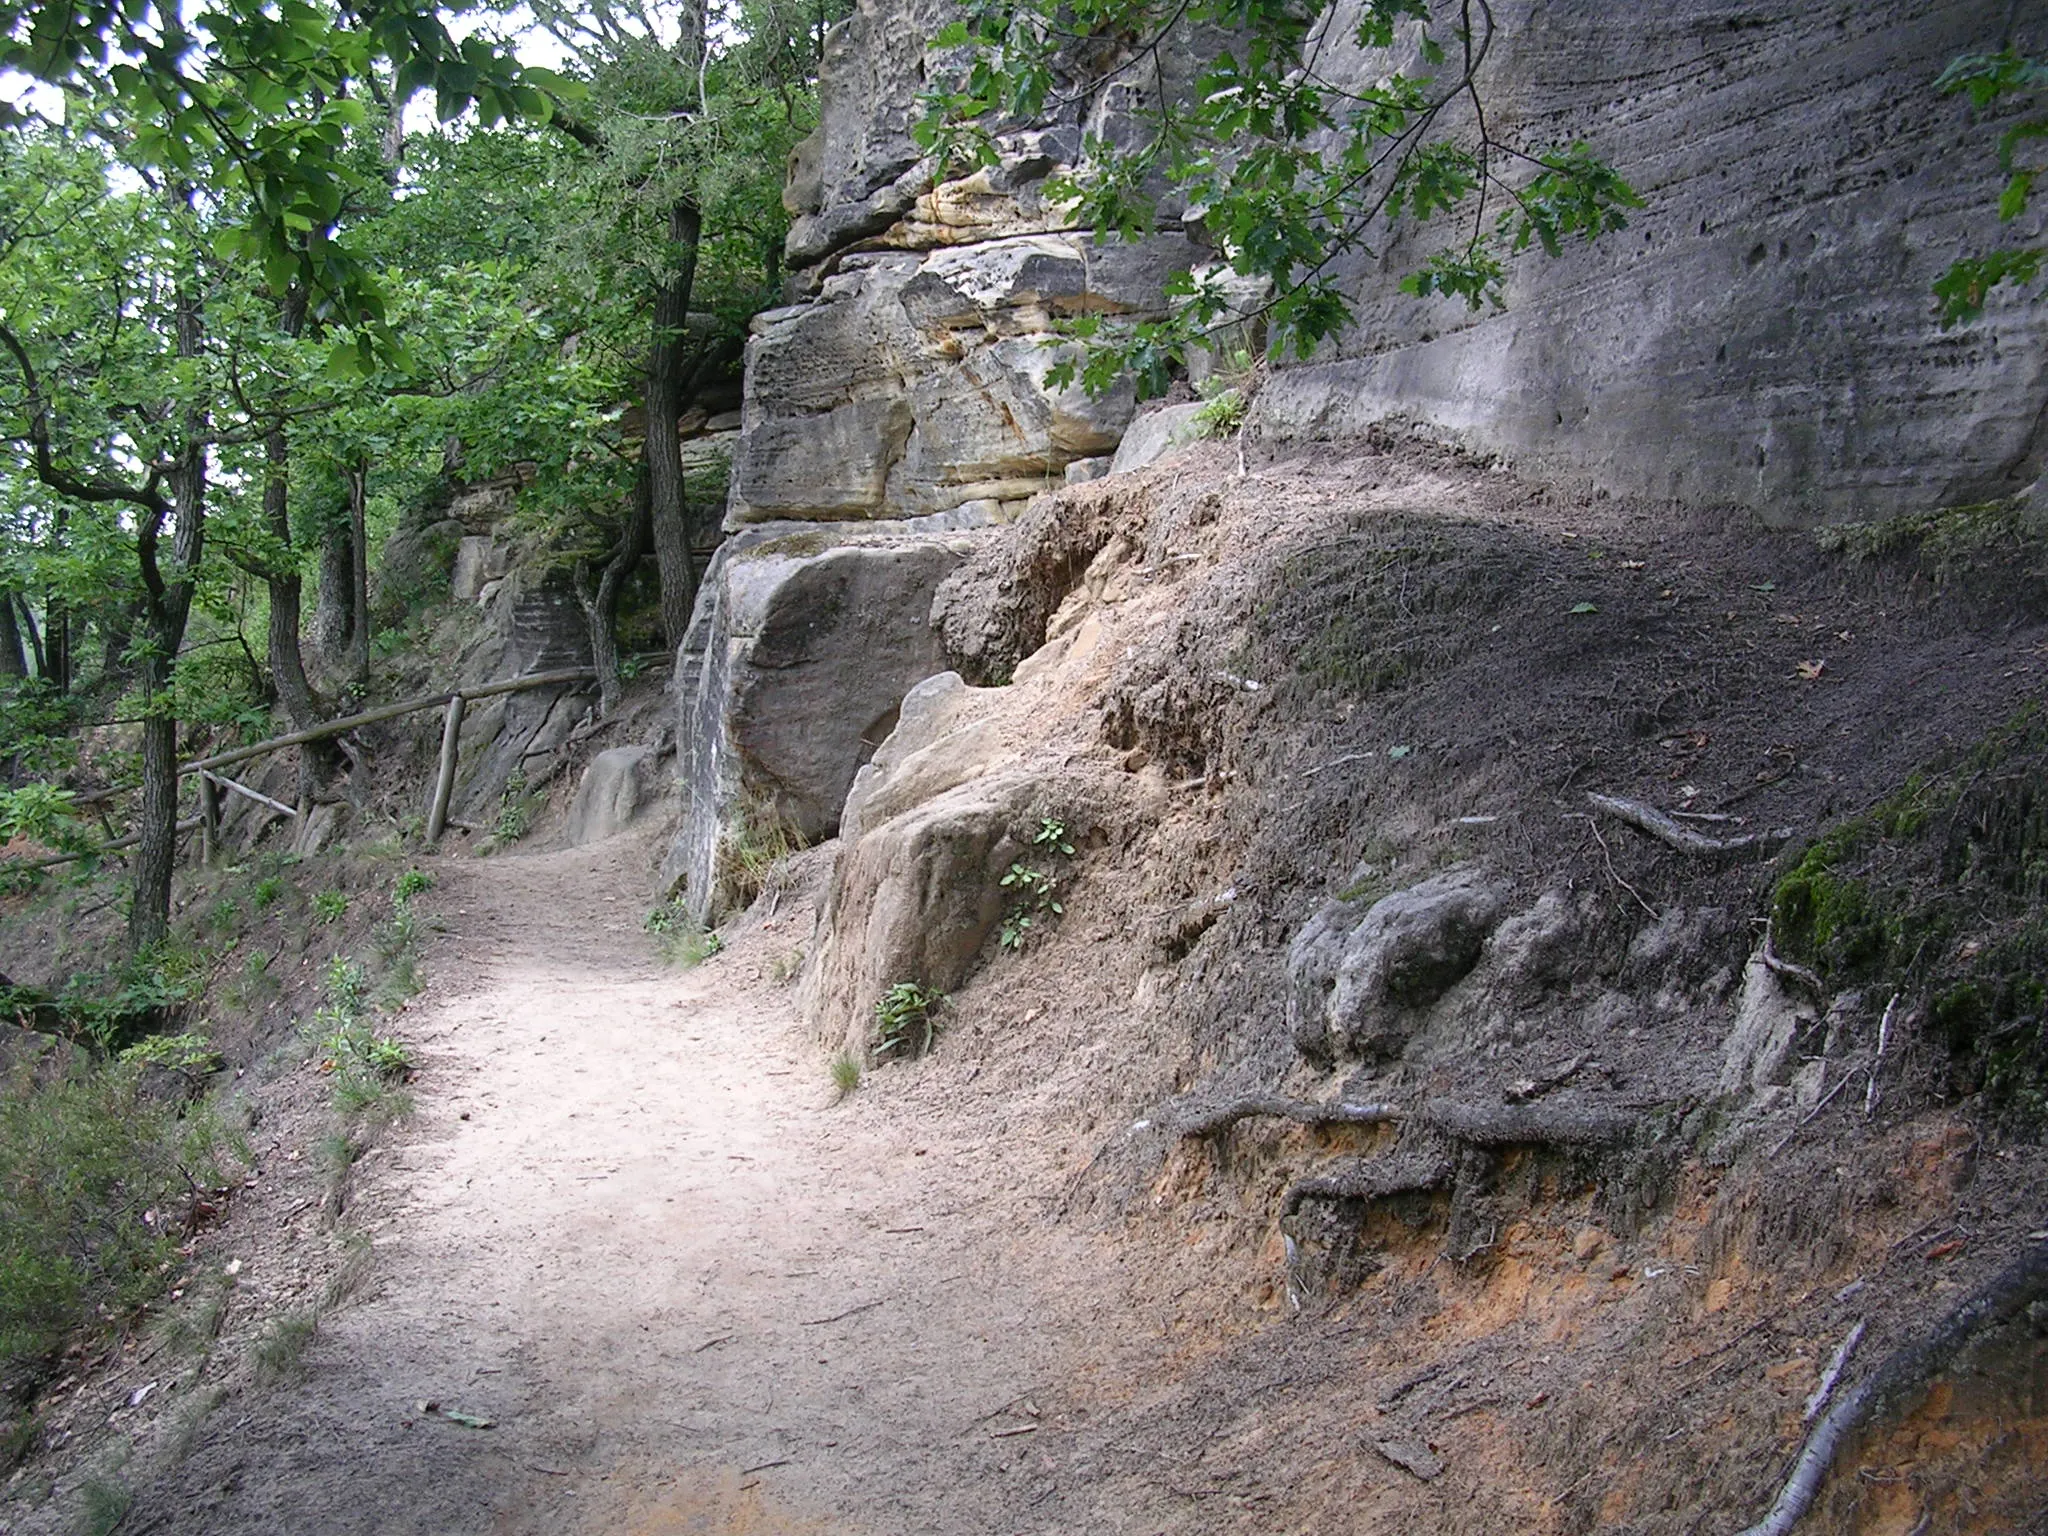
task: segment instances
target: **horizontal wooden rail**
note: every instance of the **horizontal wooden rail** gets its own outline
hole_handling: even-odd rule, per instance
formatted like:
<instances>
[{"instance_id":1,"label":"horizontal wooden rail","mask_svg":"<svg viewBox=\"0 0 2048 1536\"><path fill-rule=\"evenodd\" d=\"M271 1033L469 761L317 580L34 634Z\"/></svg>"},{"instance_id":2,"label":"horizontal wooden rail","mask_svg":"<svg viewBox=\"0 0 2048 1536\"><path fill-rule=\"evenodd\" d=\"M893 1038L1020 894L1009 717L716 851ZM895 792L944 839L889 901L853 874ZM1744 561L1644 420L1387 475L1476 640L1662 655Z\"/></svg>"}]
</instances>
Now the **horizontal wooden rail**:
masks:
<instances>
[{"instance_id":1,"label":"horizontal wooden rail","mask_svg":"<svg viewBox=\"0 0 2048 1536\"><path fill-rule=\"evenodd\" d=\"M443 691L395 703L188 763L179 769L180 776L229 766L272 751L321 740L418 711L445 707L456 695L472 700L544 686L594 680L596 671L590 668L572 668L521 676L483 685Z\"/></svg>"},{"instance_id":2,"label":"horizontal wooden rail","mask_svg":"<svg viewBox=\"0 0 2048 1536\"><path fill-rule=\"evenodd\" d=\"M423 710L450 706L453 701L479 699L541 687L591 681L596 677L595 669L584 667L529 674L482 685L419 696L184 764L178 770L179 776L204 774L202 801L214 799L209 781L292 815L297 812L211 771L278 750L334 737L348 731ZM25 861L28 868L46 868L135 846L140 840L140 832L132 832L87 850ZM175 824L179 834L199 827L210 832L205 814ZM437 781L452 778L446 741ZM437 782L435 799L444 819L448 790ZM459 707L452 712L459 724Z\"/></svg>"}]
</instances>

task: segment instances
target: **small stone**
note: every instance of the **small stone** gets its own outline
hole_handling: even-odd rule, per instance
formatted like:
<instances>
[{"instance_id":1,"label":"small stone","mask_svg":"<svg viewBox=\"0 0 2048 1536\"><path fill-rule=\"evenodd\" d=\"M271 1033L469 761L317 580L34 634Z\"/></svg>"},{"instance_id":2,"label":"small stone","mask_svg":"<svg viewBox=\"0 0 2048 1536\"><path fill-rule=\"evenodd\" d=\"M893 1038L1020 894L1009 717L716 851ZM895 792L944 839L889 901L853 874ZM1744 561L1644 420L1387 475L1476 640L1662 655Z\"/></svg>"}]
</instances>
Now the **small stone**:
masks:
<instances>
[{"instance_id":1,"label":"small stone","mask_svg":"<svg viewBox=\"0 0 2048 1536\"><path fill-rule=\"evenodd\" d=\"M1589 1226L1579 1230L1573 1241L1573 1253L1582 1262L1590 1262L1600 1254L1606 1243L1606 1236L1599 1229Z\"/></svg>"}]
</instances>

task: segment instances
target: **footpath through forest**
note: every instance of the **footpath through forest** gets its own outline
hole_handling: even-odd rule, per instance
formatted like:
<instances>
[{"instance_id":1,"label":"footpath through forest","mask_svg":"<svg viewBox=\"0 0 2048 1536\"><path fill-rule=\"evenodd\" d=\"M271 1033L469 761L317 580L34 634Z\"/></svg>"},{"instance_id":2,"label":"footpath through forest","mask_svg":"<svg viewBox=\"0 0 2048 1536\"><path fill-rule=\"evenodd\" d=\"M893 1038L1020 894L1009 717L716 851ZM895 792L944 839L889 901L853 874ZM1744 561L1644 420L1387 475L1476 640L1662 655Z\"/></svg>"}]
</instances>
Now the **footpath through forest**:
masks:
<instances>
[{"instance_id":1,"label":"footpath through forest","mask_svg":"<svg viewBox=\"0 0 2048 1536\"><path fill-rule=\"evenodd\" d=\"M588 849L442 864L433 905L446 927L428 958L429 994L404 1021L418 1063L416 1118L355 1173L349 1219L374 1235L374 1262L364 1296L322 1322L302 1383L232 1400L208 1419L189 1458L142 1497L123 1530L275 1536L495 1532L990 1532L1039 1528L1063 1469L1049 1448L1091 1376L1116 1398L1155 1347L1118 1315L1116 1257L1090 1236L1034 1219L1050 1169L1024 1165L1035 1154L868 1089L835 1103L821 1050L805 1036L765 960L801 937L795 917L690 972L663 967L643 931L648 845L631 835Z\"/></svg>"}]
</instances>

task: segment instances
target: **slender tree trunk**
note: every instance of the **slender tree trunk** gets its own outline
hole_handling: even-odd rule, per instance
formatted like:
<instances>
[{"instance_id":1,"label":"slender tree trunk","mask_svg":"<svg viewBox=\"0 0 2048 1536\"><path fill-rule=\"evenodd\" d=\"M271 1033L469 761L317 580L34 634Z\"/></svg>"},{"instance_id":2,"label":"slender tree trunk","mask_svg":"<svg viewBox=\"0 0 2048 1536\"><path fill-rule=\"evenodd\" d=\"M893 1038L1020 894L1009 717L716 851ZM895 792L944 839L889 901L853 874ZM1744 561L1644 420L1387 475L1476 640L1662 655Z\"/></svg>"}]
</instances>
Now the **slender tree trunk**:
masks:
<instances>
[{"instance_id":1,"label":"slender tree trunk","mask_svg":"<svg viewBox=\"0 0 2048 1536\"><path fill-rule=\"evenodd\" d=\"M333 520L324 532L319 551L319 585L313 620L313 641L329 678L339 675L344 667L352 637L354 568L353 539L347 518Z\"/></svg>"},{"instance_id":2,"label":"slender tree trunk","mask_svg":"<svg viewBox=\"0 0 2048 1536\"><path fill-rule=\"evenodd\" d=\"M0 678L21 679L28 675L27 660L16 616L16 599L13 593L0 593Z\"/></svg>"},{"instance_id":3,"label":"slender tree trunk","mask_svg":"<svg viewBox=\"0 0 2048 1536\"><path fill-rule=\"evenodd\" d=\"M132 642L136 618L136 608L131 605L116 609L103 620L102 677L111 678L124 674L126 668L125 658Z\"/></svg>"},{"instance_id":4,"label":"slender tree trunk","mask_svg":"<svg viewBox=\"0 0 2048 1536\"><path fill-rule=\"evenodd\" d=\"M613 547L593 587L588 562L578 561L574 572L576 592L584 613L590 641L592 662L600 687L599 718L608 719L615 713L622 692L617 639L617 611L625 582L651 543L651 502L644 477L636 492L634 509L618 544Z\"/></svg>"},{"instance_id":5,"label":"slender tree trunk","mask_svg":"<svg viewBox=\"0 0 2048 1536\"><path fill-rule=\"evenodd\" d=\"M45 646L35 616L26 597L17 594L11 601L16 605L23 632L27 638L36 676L43 679L48 677Z\"/></svg>"},{"instance_id":6,"label":"slender tree trunk","mask_svg":"<svg viewBox=\"0 0 2048 1536\"><path fill-rule=\"evenodd\" d=\"M149 642L142 666L143 713L140 806L129 929L130 945L138 951L167 936L176 844L177 786L176 722L166 696L183 638L204 545L207 415L195 404L184 411L184 445L171 468L172 565L167 579L157 555L165 509L160 506L145 515L137 536L145 596L144 621ZM180 358L197 358L204 342L203 313L198 296L181 284L175 310L177 350Z\"/></svg>"},{"instance_id":7,"label":"slender tree trunk","mask_svg":"<svg viewBox=\"0 0 2048 1536\"><path fill-rule=\"evenodd\" d=\"M278 696L294 729L305 730L318 723L323 714L305 673L301 643L302 578L293 555L289 564L265 577L270 601L266 641L267 661ZM288 449L285 431L279 427L266 436L267 479L264 492L264 511L271 531L289 545L287 462Z\"/></svg>"},{"instance_id":8,"label":"slender tree trunk","mask_svg":"<svg viewBox=\"0 0 2048 1536\"><path fill-rule=\"evenodd\" d=\"M646 439L644 449L654 545L660 572L662 624L667 645L673 650L683 639L695 601L695 576L678 430L683 403L688 314L701 235L701 212L689 199L677 199L669 213L670 277L656 285L653 310L654 334L645 390Z\"/></svg>"},{"instance_id":9,"label":"slender tree trunk","mask_svg":"<svg viewBox=\"0 0 2048 1536\"><path fill-rule=\"evenodd\" d=\"M367 683L370 669L370 629L366 513L367 461L361 461L349 474L349 507L351 627L350 648L352 678L358 685Z\"/></svg>"},{"instance_id":10,"label":"slender tree trunk","mask_svg":"<svg viewBox=\"0 0 2048 1536\"><path fill-rule=\"evenodd\" d=\"M42 675L61 693L69 693L72 685L71 628L68 605L60 593L51 590L45 594L43 629L43 655ZM51 529L53 547L61 550L68 542L69 510L61 504L54 510Z\"/></svg>"}]
</instances>

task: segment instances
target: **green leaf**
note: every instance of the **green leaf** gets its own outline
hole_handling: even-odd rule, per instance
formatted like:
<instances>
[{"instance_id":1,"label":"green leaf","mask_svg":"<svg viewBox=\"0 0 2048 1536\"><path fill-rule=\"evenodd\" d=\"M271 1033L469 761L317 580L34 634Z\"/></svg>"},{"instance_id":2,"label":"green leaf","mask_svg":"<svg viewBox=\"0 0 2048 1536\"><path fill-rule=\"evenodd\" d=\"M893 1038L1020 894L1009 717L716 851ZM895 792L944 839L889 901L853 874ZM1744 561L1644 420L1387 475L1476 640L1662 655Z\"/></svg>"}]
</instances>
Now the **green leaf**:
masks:
<instances>
[{"instance_id":1,"label":"green leaf","mask_svg":"<svg viewBox=\"0 0 2048 1536\"><path fill-rule=\"evenodd\" d=\"M1580 601L1568 610L1571 615L1585 615L1599 612L1597 605L1589 601Z\"/></svg>"}]
</instances>

